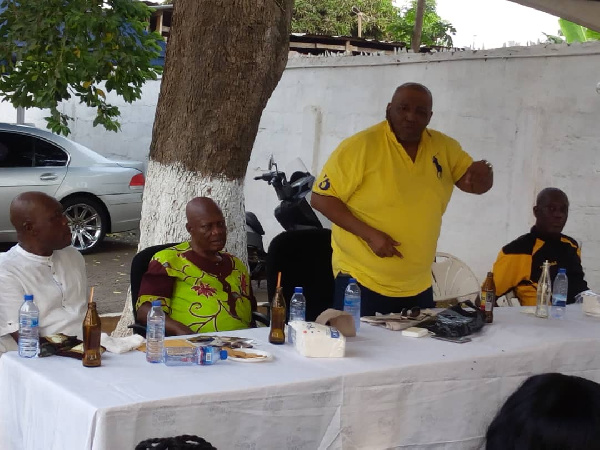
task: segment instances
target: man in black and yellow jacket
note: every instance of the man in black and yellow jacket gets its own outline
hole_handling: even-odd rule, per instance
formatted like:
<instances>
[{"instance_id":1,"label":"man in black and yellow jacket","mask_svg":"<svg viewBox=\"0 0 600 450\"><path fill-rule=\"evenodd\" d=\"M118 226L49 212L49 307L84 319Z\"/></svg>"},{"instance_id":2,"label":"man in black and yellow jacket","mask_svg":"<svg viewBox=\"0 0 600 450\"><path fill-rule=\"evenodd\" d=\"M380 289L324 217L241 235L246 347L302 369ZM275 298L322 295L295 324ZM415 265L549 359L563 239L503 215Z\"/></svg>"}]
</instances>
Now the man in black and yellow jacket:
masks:
<instances>
[{"instance_id":1,"label":"man in black and yellow jacket","mask_svg":"<svg viewBox=\"0 0 600 450\"><path fill-rule=\"evenodd\" d=\"M522 306L536 306L536 300L537 282L541 274L542 265L545 260L550 261L550 275L553 280L560 268L565 268L568 276L568 290L567 303L574 303L576 295L588 289L581 263L581 251L576 240L561 233L567 221L569 204L566 194L558 188L545 188L538 194L533 211L536 221L530 232L520 237L503 247L498 256L493 268L497 296L501 296L513 289Z\"/></svg>"}]
</instances>

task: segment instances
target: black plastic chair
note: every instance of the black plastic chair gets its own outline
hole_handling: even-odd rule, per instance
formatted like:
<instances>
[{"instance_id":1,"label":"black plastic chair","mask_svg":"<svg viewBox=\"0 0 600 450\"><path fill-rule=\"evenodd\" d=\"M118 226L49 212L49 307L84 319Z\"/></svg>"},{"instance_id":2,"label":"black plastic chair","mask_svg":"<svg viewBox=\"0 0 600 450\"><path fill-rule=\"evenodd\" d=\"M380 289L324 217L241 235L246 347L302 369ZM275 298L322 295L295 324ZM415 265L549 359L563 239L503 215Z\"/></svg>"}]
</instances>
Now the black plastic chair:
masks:
<instances>
[{"instance_id":1,"label":"black plastic chair","mask_svg":"<svg viewBox=\"0 0 600 450\"><path fill-rule=\"evenodd\" d=\"M131 263L130 278L131 292L132 308L134 320L134 324L130 326L135 333L145 336L146 332L146 327L137 321L137 316L136 305L139 295L139 291L143 275L146 273L149 264L154 255L158 252L171 246L178 245L178 243L170 243L156 245L145 248L134 256Z\"/></svg>"},{"instance_id":2,"label":"black plastic chair","mask_svg":"<svg viewBox=\"0 0 600 450\"><path fill-rule=\"evenodd\" d=\"M131 289L131 294L134 322L130 327L137 334L145 336L146 327L137 321L137 316L136 305L143 275L146 273L149 264L155 254L160 251L180 243L170 243L168 244L161 244L145 248L134 256L131 263L130 279ZM254 320L263 324L268 325L269 322L266 316L254 310L252 314Z\"/></svg>"},{"instance_id":3,"label":"black plastic chair","mask_svg":"<svg viewBox=\"0 0 600 450\"><path fill-rule=\"evenodd\" d=\"M332 255L331 240L331 229L307 229L288 231L284 232L275 237L270 243L267 255L267 286L269 301L274 297L278 272L282 273L282 285L284 298L288 304L295 287L302 286L306 300L306 321L314 321L319 314L333 305L334 281L331 259ZM286 312L289 318L289 304Z\"/></svg>"}]
</instances>

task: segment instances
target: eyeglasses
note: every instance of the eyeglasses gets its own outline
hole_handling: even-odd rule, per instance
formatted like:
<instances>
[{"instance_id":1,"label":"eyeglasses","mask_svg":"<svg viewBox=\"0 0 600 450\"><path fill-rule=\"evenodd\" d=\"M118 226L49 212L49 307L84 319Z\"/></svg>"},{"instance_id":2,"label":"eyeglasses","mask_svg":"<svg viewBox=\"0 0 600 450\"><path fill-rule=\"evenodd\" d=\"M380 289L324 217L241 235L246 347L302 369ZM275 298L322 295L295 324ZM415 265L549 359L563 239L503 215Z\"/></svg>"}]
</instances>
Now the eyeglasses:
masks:
<instances>
[{"instance_id":1,"label":"eyeglasses","mask_svg":"<svg viewBox=\"0 0 600 450\"><path fill-rule=\"evenodd\" d=\"M401 318L414 318L418 317L421 313L421 311L420 307L416 307L408 308L403 308L400 313Z\"/></svg>"}]
</instances>

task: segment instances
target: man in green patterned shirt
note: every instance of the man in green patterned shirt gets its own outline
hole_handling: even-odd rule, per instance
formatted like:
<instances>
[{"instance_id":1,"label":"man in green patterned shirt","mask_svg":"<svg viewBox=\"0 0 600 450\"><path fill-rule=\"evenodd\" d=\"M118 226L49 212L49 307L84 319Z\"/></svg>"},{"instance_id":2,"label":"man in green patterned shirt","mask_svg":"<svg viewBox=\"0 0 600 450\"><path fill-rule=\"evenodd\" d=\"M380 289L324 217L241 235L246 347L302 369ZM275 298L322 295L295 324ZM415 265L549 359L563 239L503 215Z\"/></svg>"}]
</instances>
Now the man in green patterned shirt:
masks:
<instances>
[{"instance_id":1,"label":"man in green patterned shirt","mask_svg":"<svg viewBox=\"0 0 600 450\"><path fill-rule=\"evenodd\" d=\"M141 283L139 297L136 305L138 322L145 325L152 300L161 300L166 314L166 335L179 335L232 330L247 328L252 325L252 311L256 306L250 292L250 277L246 267L240 259L222 250L225 246L227 234L225 221L222 212L212 199L205 197L199 197L191 200L186 207L187 229L191 237L190 241L179 244L156 253L150 263Z\"/></svg>"}]
</instances>

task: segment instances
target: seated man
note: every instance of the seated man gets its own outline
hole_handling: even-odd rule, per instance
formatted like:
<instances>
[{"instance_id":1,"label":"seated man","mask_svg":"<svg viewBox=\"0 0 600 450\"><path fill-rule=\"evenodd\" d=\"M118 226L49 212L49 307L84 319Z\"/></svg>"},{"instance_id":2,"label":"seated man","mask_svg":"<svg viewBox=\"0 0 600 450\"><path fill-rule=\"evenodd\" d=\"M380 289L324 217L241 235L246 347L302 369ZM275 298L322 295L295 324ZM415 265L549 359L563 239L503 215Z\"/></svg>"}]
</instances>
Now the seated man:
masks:
<instances>
[{"instance_id":1,"label":"seated man","mask_svg":"<svg viewBox=\"0 0 600 450\"><path fill-rule=\"evenodd\" d=\"M87 307L86 302L87 281L84 259L78 251L71 246L71 233L61 204L53 198L41 192L27 192L15 197L10 206L10 220L17 232L18 244L0 256L0 353L17 349L18 333L18 315L25 294L34 294L34 300L40 312L39 320L40 336L45 336L61 332L70 335L82 336L82 324Z\"/></svg>"},{"instance_id":2,"label":"seated man","mask_svg":"<svg viewBox=\"0 0 600 450\"><path fill-rule=\"evenodd\" d=\"M581 263L581 253L577 242L571 237L561 234L567 220L569 203L566 194L558 188L545 188L538 194L533 211L536 221L530 232L520 237L503 247L498 256L493 268L494 280L496 287L496 295L501 296L513 289L522 306L535 306L537 297L537 283L541 274L542 265L545 260L550 261L550 273L552 281L560 268L565 268L568 278L568 290L567 303L574 303L576 295L588 289Z\"/></svg>"},{"instance_id":3,"label":"seated man","mask_svg":"<svg viewBox=\"0 0 600 450\"><path fill-rule=\"evenodd\" d=\"M225 221L222 212L215 202L206 197L199 197L191 200L186 206L187 228L192 240L158 252L151 261L141 283L139 296L136 306L138 323L146 324L151 301L159 299L163 302L163 308L166 313L166 335L179 335L240 329L251 327L252 311L255 305L250 292L250 278L246 267L242 261L228 253L220 251L225 247L227 233Z\"/></svg>"}]
</instances>

